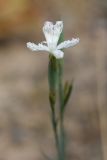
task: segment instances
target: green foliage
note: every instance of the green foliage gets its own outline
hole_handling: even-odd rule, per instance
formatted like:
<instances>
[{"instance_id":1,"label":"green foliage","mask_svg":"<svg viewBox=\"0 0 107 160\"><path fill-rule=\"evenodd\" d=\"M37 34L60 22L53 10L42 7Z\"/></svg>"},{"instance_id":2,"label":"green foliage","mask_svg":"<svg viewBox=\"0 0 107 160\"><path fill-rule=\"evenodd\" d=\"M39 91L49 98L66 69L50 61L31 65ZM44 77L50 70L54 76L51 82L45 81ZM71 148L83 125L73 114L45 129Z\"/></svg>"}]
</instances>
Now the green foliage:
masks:
<instances>
[{"instance_id":1,"label":"green foliage","mask_svg":"<svg viewBox=\"0 0 107 160\"><path fill-rule=\"evenodd\" d=\"M66 82L64 88L64 106L63 111L69 99L72 92L73 86L72 82L70 85L68 82Z\"/></svg>"}]
</instances>

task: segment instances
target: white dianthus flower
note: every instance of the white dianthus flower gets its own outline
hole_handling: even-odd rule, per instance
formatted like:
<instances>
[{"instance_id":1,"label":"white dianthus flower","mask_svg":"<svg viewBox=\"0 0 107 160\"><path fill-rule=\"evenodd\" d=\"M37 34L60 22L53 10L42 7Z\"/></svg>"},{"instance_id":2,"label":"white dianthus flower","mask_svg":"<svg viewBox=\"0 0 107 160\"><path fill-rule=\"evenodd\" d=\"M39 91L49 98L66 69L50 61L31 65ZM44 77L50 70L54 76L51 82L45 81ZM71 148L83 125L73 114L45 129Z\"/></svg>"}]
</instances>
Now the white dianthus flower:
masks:
<instances>
[{"instance_id":1,"label":"white dianthus flower","mask_svg":"<svg viewBox=\"0 0 107 160\"><path fill-rule=\"evenodd\" d=\"M33 43L29 42L27 43L27 47L33 51L47 51L51 54L55 56L57 59L62 58L63 58L64 54L64 53L61 49L65 48L72 47L78 43L79 43L79 38L73 38L70 40L65 41L60 43L59 45L58 42L58 41L62 32L63 28L63 22L61 21L57 21L55 25L54 26L52 22L47 22L49 21L45 22L44 26L43 27L43 32L45 36L46 40L47 41L42 42L37 45Z\"/></svg>"}]
</instances>

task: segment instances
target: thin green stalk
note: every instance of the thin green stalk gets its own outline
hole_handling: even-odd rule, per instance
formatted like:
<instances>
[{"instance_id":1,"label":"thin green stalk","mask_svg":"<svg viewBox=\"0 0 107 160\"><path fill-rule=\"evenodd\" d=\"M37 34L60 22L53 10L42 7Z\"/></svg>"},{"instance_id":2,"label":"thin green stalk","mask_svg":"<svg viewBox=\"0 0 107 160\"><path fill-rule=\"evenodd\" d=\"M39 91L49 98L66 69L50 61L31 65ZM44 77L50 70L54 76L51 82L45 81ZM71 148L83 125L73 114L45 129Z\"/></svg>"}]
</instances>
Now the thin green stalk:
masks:
<instances>
[{"instance_id":1,"label":"thin green stalk","mask_svg":"<svg viewBox=\"0 0 107 160\"><path fill-rule=\"evenodd\" d=\"M56 113L55 109L56 99L58 88L58 84L59 86L58 81L58 62L54 56L50 56L49 59L48 75L49 81L49 88L50 92L49 96L51 111L51 117L53 130L54 134L55 140L56 145L57 153L58 160L60 160L60 149L59 138L57 124Z\"/></svg>"},{"instance_id":2,"label":"thin green stalk","mask_svg":"<svg viewBox=\"0 0 107 160\"><path fill-rule=\"evenodd\" d=\"M52 124L54 133L55 141L57 150L58 158L60 154L59 143L58 133L57 126L57 122L55 114L55 107L51 107L52 116L51 114L52 120Z\"/></svg>"},{"instance_id":3,"label":"thin green stalk","mask_svg":"<svg viewBox=\"0 0 107 160\"><path fill-rule=\"evenodd\" d=\"M63 119L61 119L60 122L60 150L61 158L59 159L64 160L65 160L65 139L64 130Z\"/></svg>"},{"instance_id":4,"label":"thin green stalk","mask_svg":"<svg viewBox=\"0 0 107 160\"><path fill-rule=\"evenodd\" d=\"M63 110L62 109L64 106L64 94L62 81L63 71L63 60L59 60L59 98L60 108L59 115L60 119L59 117L60 121L59 129L60 135L59 134L60 142L60 160L65 160L65 142L64 127L63 120L64 116L63 118L64 115L64 112L62 112Z\"/></svg>"}]
</instances>

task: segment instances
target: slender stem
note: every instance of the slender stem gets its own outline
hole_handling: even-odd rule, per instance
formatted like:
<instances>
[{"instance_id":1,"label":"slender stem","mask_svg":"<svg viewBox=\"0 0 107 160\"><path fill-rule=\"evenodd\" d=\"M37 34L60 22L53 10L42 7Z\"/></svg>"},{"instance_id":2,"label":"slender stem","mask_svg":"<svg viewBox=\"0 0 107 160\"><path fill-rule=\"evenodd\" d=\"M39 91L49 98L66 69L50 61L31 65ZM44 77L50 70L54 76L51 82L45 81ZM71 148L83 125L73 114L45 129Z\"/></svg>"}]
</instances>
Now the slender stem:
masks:
<instances>
[{"instance_id":1,"label":"slender stem","mask_svg":"<svg viewBox=\"0 0 107 160\"><path fill-rule=\"evenodd\" d=\"M52 107L51 105L52 117L52 124L54 133L55 141L57 150L58 158L60 154L59 142L58 133L57 126L57 122L55 114L55 107Z\"/></svg>"},{"instance_id":2,"label":"slender stem","mask_svg":"<svg viewBox=\"0 0 107 160\"><path fill-rule=\"evenodd\" d=\"M60 118L60 123L59 127L60 137L59 135L60 141L60 160L65 160L65 140L64 131L63 116L64 116L62 110L64 103L63 87L62 83L63 69L63 63L62 65L63 61L61 61L63 60L59 61L59 96L60 110L60 114L59 112L60 116L59 114Z\"/></svg>"},{"instance_id":3,"label":"slender stem","mask_svg":"<svg viewBox=\"0 0 107 160\"><path fill-rule=\"evenodd\" d=\"M61 160L65 160L65 139L64 141L65 137L64 134L64 130L63 119L61 119L60 124L60 148L61 156Z\"/></svg>"},{"instance_id":4,"label":"slender stem","mask_svg":"<svg viewBox=\"0 0 107 160\"><path fill-rule=\"evenodd\" d=\"M51 55L49 58L49 63L48 72L49 84L49 88L50 92L49 96L51 111L51 118L53 130L55 139L56 146L57 152L57 156L58 160L62 160L60 158L61 153L60 155L60 144L59 133L58 126L59 128L58 123L60 121L57 121L56 116L56 108L55 103L56 105L56 98L59 84L59 80L58 76L59 78L58 70L59 72L58 62L55 57Z\"/></svg>"},{"instance_id":5,"label":"slender stem","mask_svg":"<svg viewBox=\"0 0 107 160\"><path fill-rule=\"evenodd\" d=\"M63 69L63 59L57 60L58 59L54 59L56 58L52 56L50 57L49 66L49 73L48 71L49 78L49 82L50 92L49 97L51 109L52 115L51 114L52 122L53 129L55 140L57 151L58 160L65 160L65 145L64 128L63 119L64 113L63 109L64 105L64 92L62 83ZM56 114L56 110L55 106L56 102L57 91L58 89L59 99L59 105L60 103L59 112L59 120L57 123Z\"/></svg>"}]
</instances>

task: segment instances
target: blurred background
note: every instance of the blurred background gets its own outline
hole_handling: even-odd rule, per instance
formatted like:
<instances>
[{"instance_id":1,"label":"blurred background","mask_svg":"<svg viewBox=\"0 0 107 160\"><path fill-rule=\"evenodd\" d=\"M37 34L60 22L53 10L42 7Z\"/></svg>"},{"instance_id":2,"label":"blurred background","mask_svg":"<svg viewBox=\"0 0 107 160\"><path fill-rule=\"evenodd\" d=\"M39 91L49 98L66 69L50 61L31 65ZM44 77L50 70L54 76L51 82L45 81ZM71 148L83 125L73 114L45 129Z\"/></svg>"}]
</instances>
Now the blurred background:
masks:
<instances>
[{"instance_id":1,"label":"blurred background","mask_svg":"<svg viewBox=\"0 0 107 160\"><path fill-rule=\"evenodd\" d=\"M26 42L30 41L37 43L44 40L44 36L42 32L42 28L45 21L51 21L64 20L64 29L65 39L70 39L73 37L80 37L80 43L73 48L69 48L65 50L65 70L64 81L74 79L74 86L72 94L66 110L65 121L67 140L67 156L68 160L107 160L107 77L107 0L44 0L0 0L0 160L43 160L45 159L44 155L46 154L53 158L55 154L55 147L50 119L50 111L48 97L48 80L47 76L48 66L48 53L40 52L32 52L26 48Z\"/></svg>"}]
</instances>

